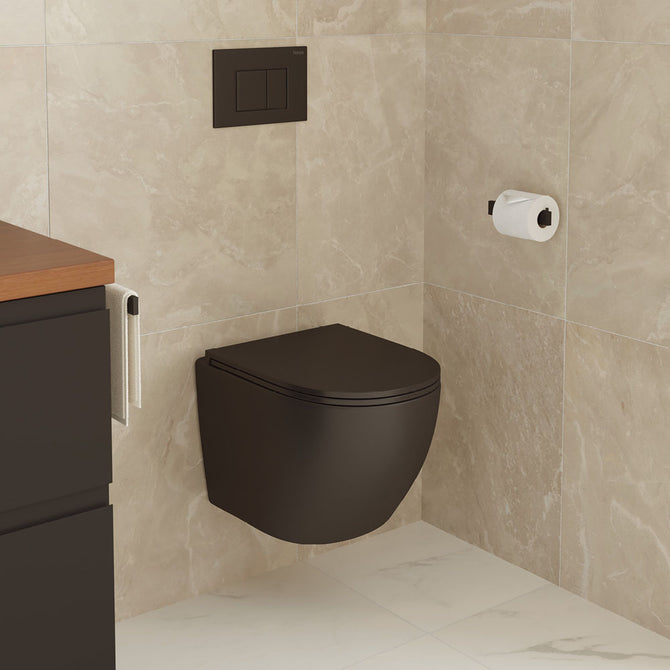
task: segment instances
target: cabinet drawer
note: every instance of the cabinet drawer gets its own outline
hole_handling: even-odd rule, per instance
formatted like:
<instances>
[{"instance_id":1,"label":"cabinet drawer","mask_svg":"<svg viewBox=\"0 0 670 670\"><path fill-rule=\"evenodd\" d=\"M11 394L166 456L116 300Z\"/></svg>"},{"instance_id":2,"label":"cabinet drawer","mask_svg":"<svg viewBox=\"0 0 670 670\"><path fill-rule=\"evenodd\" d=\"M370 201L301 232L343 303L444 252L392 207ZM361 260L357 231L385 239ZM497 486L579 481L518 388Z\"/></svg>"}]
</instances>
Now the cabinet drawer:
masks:
<instances>
[{"instance_id":1,"label":"cabinet drawer","mask_svg":"<svg viewBox=\"0 0 670 670\"><path fill-rule=\"evenodd\" d=\"M1 666L17 670L114 670L114 618L112 508L106 507L56 521L0 536L0 590L2 601L0 609Z\"/></svg>"},{"instance_id":2,"label":"cabinet drawer","mask_svg":"<svg viewBox=\"0 0 670 670\"><path fill-rule=\"evenodd\" d=\"M109 360L109 318L106 309L0 328L0 511L21 507L105 485L111 481L110 377Z\"/></svg>"}]
</instances>

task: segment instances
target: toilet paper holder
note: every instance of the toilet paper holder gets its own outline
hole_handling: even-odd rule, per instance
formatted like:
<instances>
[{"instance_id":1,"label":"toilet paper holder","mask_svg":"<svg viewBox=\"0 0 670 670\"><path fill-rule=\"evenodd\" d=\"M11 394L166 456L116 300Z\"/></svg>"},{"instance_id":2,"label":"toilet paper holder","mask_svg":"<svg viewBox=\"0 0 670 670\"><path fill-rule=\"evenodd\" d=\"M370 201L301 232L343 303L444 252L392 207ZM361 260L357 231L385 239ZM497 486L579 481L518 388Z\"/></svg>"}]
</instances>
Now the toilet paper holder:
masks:
<instances>
[{"instance_id":1,"label":"toilet paper holder","mask_svg":"<svg viewBox=\"0 0 670 670\"><path fill-rule=\"evenodd\" d=\"M552 226L552 213L550 209L546 208L539 213L538 218L538 223L539 227L543 229ZM497 200L488 200L488 215L491 216L493 215L493 211Z\"/></svg>"}]
</instances>

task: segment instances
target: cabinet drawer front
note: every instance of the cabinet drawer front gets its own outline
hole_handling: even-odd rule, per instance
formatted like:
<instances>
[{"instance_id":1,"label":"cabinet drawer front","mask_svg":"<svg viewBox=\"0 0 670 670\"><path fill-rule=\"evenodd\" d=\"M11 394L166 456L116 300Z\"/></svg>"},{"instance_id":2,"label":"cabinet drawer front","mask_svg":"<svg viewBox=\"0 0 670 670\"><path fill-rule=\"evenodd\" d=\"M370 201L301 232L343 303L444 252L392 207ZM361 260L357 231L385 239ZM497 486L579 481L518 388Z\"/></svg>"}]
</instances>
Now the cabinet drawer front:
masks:
<instances>
[{"instance_id":1,"label":"cabinet drawer front","mask_svg":"<svg viewBox=\"0 0 670 670\"><path fill-rule=\"evenodd\" d=\"M109 361L109 317L106 309L0 328L0 510L9 510L105 485L111 481L110 376Z\"/></svg>"},{"instance_id":2,"label":"cabinet drawer front","mask_svg":"<svg viewBox=\"0 0 670 670\"><path fill-rule=\"evenodd\" d=\"M112 510L110 506L56 521L0 536L0 592L3 596L0 611L0 637L2 641L2 666L16 670L114 670L114 616Z\"/></svg>"}]
</instances>

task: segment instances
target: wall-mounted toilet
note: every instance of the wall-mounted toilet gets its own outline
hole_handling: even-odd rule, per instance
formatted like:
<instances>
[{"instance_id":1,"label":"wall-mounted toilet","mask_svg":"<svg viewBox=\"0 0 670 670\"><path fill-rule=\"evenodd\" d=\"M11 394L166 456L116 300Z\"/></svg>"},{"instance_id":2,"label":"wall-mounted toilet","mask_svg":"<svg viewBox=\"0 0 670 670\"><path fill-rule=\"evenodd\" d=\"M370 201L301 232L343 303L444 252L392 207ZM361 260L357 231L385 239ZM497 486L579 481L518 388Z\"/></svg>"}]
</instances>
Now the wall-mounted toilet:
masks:
<instances>
[{"instance_id":1,"label":"wall-mounted toilet","mask_svg":"<svg viewBox=\"0 0 670 670\"><path fill-rule=\"evenodd\" d=\"M409 490L424 463L435 428L440 394L440 367L436 361L422 352L337 324L206 351L196 364L199 422L209 499L213 504L272 536L299 544L328 543L351 539L378 528L390 517Z\"/></svg>"}]
</instances>

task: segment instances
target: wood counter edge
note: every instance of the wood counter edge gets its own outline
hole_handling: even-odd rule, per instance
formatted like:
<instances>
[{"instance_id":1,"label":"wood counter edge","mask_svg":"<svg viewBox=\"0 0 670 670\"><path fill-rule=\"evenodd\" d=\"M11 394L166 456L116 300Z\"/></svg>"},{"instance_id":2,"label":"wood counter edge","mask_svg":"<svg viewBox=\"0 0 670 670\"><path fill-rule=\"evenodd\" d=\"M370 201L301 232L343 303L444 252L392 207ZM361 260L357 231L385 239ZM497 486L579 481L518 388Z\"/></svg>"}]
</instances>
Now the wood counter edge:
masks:
<instances>
[{"instance_id":1,"label":"wood counter edge","mask_svg":"<svg viewBox=\"0 0 670 670\"><path fill-rule=\"evenodd\" d=\"M115 279L114 260L59 240L0 221L0 302L33 297L87 288L113 283Z\"/></svg>"},{"instance_id":2,"label":"wood counter edge","mask_svg":"<svg viewBox=\"0 0 670 670\"><path fill-rule=\"evenodd\" d=\"M0 276L0 302L87 288L113 283L115 278L114 261L110 259L106 259L86 264L79 264L48 269L31 271L17 274Z\"/></svg>"}]
</instances>

